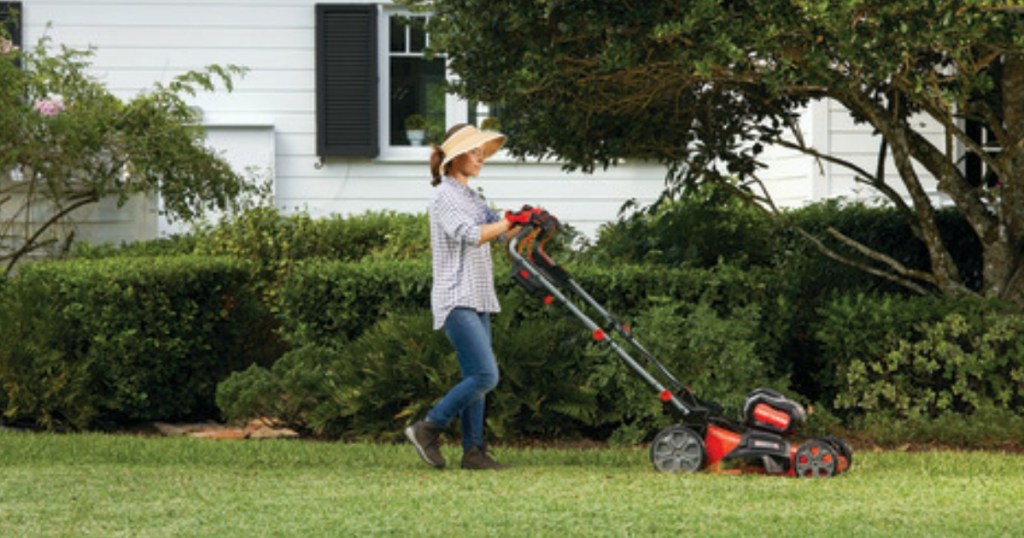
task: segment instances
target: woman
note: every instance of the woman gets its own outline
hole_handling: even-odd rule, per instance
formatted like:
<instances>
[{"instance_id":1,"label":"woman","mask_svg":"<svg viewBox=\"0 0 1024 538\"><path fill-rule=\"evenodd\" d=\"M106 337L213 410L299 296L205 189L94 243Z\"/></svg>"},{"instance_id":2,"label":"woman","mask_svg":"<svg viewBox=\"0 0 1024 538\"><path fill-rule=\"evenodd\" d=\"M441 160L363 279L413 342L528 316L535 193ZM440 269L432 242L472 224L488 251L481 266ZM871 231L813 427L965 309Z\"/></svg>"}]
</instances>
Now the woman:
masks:
<instances>
[{"instance_id":1,"label":"woman","mask_svg":"<svg viewBox=\"0 0 1024 538\"><path fill-rule=\"evenodd\" d=\"M461 420L463 455L461 466L466 469L501 469L505 466L492 459L487 452L484 440L484 419L485 395L495 387L500 377L491 342L490 315L500 310L495 292L490 249L490 242L509 232L515 232L514 225L528 222L529 212L506 212L504 218L489 209L482 197L468 185L469 179L478 176L485 160L504 145L505 136L499 133L478 131L473 125L459 124L450 128L441 147L435 147L430 162L432 185L437 188L429 206L433 275L431 302L435 330L443 328L457 355L463 378L428 413L426 418L407 428L405 434L425 462L436 468L443 468L446 463L440 451L440 434L457 415Z\"/></svg>"}]
</instances>

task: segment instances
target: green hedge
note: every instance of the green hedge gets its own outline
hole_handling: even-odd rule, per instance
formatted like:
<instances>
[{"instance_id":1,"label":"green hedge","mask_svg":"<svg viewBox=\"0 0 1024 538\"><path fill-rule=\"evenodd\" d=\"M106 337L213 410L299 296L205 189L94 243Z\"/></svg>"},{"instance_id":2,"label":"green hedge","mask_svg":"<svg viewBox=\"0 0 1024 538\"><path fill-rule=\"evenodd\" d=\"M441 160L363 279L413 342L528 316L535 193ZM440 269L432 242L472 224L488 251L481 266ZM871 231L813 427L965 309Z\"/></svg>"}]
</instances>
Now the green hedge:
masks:
<instances>
[{"instance_id":1,"label":"green hedge","mask_svg":"<svg viewBox=\"0 0 1024 538\"><path fill-rule=\"evenodd\" d=\"M442 333L430 331L430 270L426 216L370 213L350 218L311 219L260 208L234 218L223 225L170 239L118 248L81 248L78 254L103 261L28 266L20 277L0 281L0 404L8 418L84 428L129 421L212 415L212 385L227 377L217 390L217 403L227 417L276 416L308 432L331 438L397 438L400 424L419 416L458 379L456 361ZM598 300L633 326L642 342L701 395L734 409L749 389L762 384L785 390L818 410L812 419L823 432L844 425L883 440L937 440L998 439L1022 419L1020 317L998 303L917 296L823 258L797 237L762 220L759 214L710 194L665 206L606 228L597 243L574 252L555 246L575 279ZM504 380L489 401L488 429L501 437L581 437L633 441L651 433L665 418L656 397L615 356L591 342L583 327L563 309L543 307L512 284L504 254L495 252L497 280L503 313L495 318L494 338ZM827 202L791 212L788 216L812 231L833 226L916 267L926 265L923 250L893 210ZM939 211L940 224L965 275L978 274L977 244L954 211ZM225 295L235 299L226 319L217 317ZM229 257L204 261L195 255Z\"/></svg>"},{"instance_id":2,"label":"green hedge","mask_svg":"<svg viewBox=\"0 0 1024 538\"><path fill-rule=\"evenodd\" d=\"M326 345L353 339L370 327L386 313L414 306L429 310L431 271L429 262L420 260L394 262L377 260L365 262L310 261L298 264L288 275L282 285L282 317L287 339L294 344L311 343Z\"/></svg>"},{"instance_id":3,"label":"green hedge","mask_svg":"<svg viewBox=\"0 0 1024 538\"><path fill-rule=\"evenodd\" d=\"M831 200L788 211L787 216L793 223L814 234L838 252L855 259L861 258L851 248L831 238L826 231L830 226L911 268L927 271L931 268L925 245L914 236L904 217L895 208L870 206L860 203L843 203ZM777 245L783 249L777 265L780 269L802 280L807 290L823 290L849 292L881 292L898 295L907 295L908 291L902 287L827 258L816 250L809 242L786 229L778 230ZM964 218L953 208L939 208L935 216L941 235L969 288L981 289L981 249L979 241Z\"/></svg>"},{"instance_id":4,"label":"green hedge","mask_svg":"<svg viewBox=\"0 0 1024 538\"><path fill-rule=\"evenodd\" d=\"M949 442L961 442L963 435L945 428L967 421L980 440L1000 435L1008 422L984 423L992 417L1020 416L1024 368L1017 342L1024 323L1003 305L986 301L893 295L838 296L813 312L801 311L790 298L799 285L772 270L719 265L710 269L628 265L608 266L579 263L568 267L575 280L632 325L641 342L701 396L721 402L733 414L749 389L764 385L784 390L819 410L812 420L819 431L833 430L842 424L869 431L888 420L896 431L911 431L910 423ZM400 424L422 415L458 378L453 354L444 339L430 329L428 263L422 260L372 263L309 262L298 265L284 282L285 326L296 349L272 368L256 368L235 375L221 387L217 400L230 418L239 419L258 414L278 416L299 428L326 437L397 439ZM500 275L497 281L504 312L495 318L494 343L504 379L489 401L488 429L500 437L584 437L631 442L653 433L666 419L650 390L603 346L595 346L580 324L563 309L543 306ZM790 355L794 341L805 342L811 358ZM797 388L792 379L810 379Z\"/></svg>"},{"instance_id":5,"label":"green hedge","mask_svg":"<svg viewBox=\"0 0 1024 538\"><path fill-rule=\"evenodd\" d=\"M817 300L820 293L877 291L905 295L906 289L825 257L806 239L732 196L711 186L705 186L685 198L665 201L655 208L632 213L602 228L595 244L581 255L607 264L636 263L676 266L712 267L722 261L736 266L773 268L804 284L802 295L805 300ZM838 252L857 259L860 255L831 237L826 231L830 226L912 268L928 270L930 266L924 244L914 236L904 217L894 208L828 200L783 212L786 220L812 233ZM935 212L940 232L969 287L979 290L981 274L980 244L967 223L954 208L941 208Z\"/></svg>"},{"instance_id":6,"label":"green hedge","mask_svg":"<svg viewBox=\"0 0 1024 538\"><path fill-rule=\"evenodd\" d=\"M313 260L295 265L282 284L283 322L292 342L321 344L342 338L353 339L388 312L414 307L429 310L431 271L429 260L416 260L345 262ZM729 309L736 305L754 302L784 309L777 300L779 282L767 271L746 271L727 265L706 269L635 265L606 266L587 264L567 266L573 278L598 301L625 319L636 315L663 297L690 302L702 300L717 308ZM502 256L496 259L496 287L500 297L520 290L509 276L508 265ZM537 315L525 309L521 316Z\"/></svg>"},{"instance_id":7,"label":"green hedge","mask_svg":"<svg viewBox=\"0 0 1024 538\"><path fill-rule=\"evenodd\" d=\"M232 420L268 413L297 427L328 437L393 438L403 422L420 416L459 379L452 349L440 332L432 331L429 303L430 265L424 261L347 263L311 261L298 265L283 283L284 325L295 348L270 369L255 368L233 375L218 391L218 404ZM785 334L785 301L773 299L769 286L752 273L725 266L709 269L646 268L641 266L603 267L584 265L570 268L575 280L614 312L634 321L637 336L668 365L706 389L705 395L735 407L748 389L782 380L774 352L781 348L776 339ZM545 307L538 299L528 297L508 278L497 279L503 310L494 320L494 347L501 363L504 388L493 395L488 422L491 430L501 437L613 436L624 441L637 441L664 419L657 396L606 347L594 345L586 328L562 308Z\"/></svg>"},{"instance_id":8,"label":"green hedge","mask_svg":"<svg viewBox=\"0 0 1024 538\"><path fill-rule=\"evenodd\" d=\"M37 423L48 427L97 428L140 421L179 419L212 415L216 384L230 372L252 363L247 351L258 348L266 339L250 331L267 313L247 285L253 276L251 264L228 258L172 257L168 258L113 258L95 261L49 262L26 265L0 292L0 381L4 416L9 420Z\"/></svg>"},{"instance_id":9,"label":"green hedge","mask_svg":"<svg viewBox=\"0 0 1024 538\"><path fill-rule=\"evenodd\" d=\"M74 257L94 259L116 256L167 256L196 254L238 257L272 265L312 258L352 261L368 258L391 259L429 258L429 233L426 214L407 214L388 211L370 212L348 217L337 215L321 218L314 218L304 213L284 215L273 207L257 207L229 218L216 226L199 228L168 238L119 245L75 243Z\"/></svg>"}]
</instances>

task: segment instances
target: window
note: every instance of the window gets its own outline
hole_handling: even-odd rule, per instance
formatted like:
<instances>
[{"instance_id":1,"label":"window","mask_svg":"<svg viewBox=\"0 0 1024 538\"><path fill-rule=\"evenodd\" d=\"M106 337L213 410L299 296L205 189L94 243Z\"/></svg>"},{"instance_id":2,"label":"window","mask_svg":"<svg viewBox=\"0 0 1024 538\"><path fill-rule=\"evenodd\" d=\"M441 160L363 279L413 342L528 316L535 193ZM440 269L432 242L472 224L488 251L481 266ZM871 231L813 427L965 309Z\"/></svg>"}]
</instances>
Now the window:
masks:
<instances>
[{"instance_id":1,"label":"window","mask_svg":"<svg viewBox=\"0 0 1024 538\"><path fill-rule=\"evenodd\" d=\"M20 48L23 47L22 36L22 2L0 2L0 23L3 29L0 33L0 37L8 39L13 45Z\"/></svg>"},{"instance_id":2,"label":"window","mask_svg":"<svg viewBox=\"0 0 1024 538\"><path fill-rule=\"evenodd\" d=\"M967 181L972 185L978 186L983 184L989 187L993 187L998 183L998 179L985 162L976 153L968 152L965 157L964 164L964 170ZM973 120L967 120L965 127L965 131L968 136L983 147L988 155L996 157L1001 150L993 132L981 123Z\"/></svg>"},{"instance_id":3,"label":"window","mask_svg":"<svg viewBox=\"0 0 1024 538\"><path fill-rule=\"evenodd\" d=\"M993 187L998 184L998 179L981 157L974 152L968 151L964 159L964 173L967 180L971 185ZM1002 149L993 131L985 126L983 122L967 118L964 126L965 132L972 140L980 145L989 156L997 157ZM1002 61L996 61L988 68L996 88L1001 88L1002 82ZM989 99L987 105L993 108L996 116L1002 118L1001 105L1002 91L997 91Z\"/></svg>"},{"instance_id":4,"label":"window","mask_svg":"<svg viewBox=\"0 0 1024 538\"><path fill-rule=\"evenodd\" d=\"M421 145L428 143L441 143L446 127L446 95L444 91L446 72L444 57L425 58L424 52L429 43L429 35L423 30L427 19L423 17L405 17L392 14L389 18L388 87L389 116L387 120L390 146Z\"/></svg>"},{"instance_id":5,"label":"window","mask_svg":"<svg viewBox=\"0 0 1024 538\"><path fill-rule=\"evenodd\" d=\"M448 73L444 56L426 57L431 38L424 28L428 17L377 4L316 4L317 151L319 156L376 157L386 159L422 159L424 145L441 142L447 127L455 123L470 122L480 126L486 118L497 115L495 109L484 104L470 103L444 91Z\"/></svg>"}]
</instances>

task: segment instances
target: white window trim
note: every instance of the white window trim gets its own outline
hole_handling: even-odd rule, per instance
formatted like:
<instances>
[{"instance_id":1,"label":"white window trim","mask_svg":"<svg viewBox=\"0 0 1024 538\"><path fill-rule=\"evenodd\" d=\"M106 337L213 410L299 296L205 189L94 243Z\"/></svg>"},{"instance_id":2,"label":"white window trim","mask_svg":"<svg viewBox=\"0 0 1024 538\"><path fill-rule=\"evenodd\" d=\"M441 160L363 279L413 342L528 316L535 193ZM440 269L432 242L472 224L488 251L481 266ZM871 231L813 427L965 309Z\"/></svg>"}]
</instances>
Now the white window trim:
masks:
<instances>
[{"instance_id":1,"label":"white window trim","mask_svg":"<svg viewBox=\"0 0 1024 538\"><path fill-rule=\"evenodd\" d=\"M375 160L383 162L416 162L420 163L429 158L430 146L396 146L390 144L390 40L390 16L410 16L415 14L407 10L391 6L380 6L381 11L378 20L378 106L379 118L378 140L380 151ZM459 96L452 94L446 94L446 126L468 122L469 102ZM501 150L489 159L489 162L516 162L505 150ZM453 80L457 78L451 70L446 68L448 79Z\"/></svg>"}]
</instances>

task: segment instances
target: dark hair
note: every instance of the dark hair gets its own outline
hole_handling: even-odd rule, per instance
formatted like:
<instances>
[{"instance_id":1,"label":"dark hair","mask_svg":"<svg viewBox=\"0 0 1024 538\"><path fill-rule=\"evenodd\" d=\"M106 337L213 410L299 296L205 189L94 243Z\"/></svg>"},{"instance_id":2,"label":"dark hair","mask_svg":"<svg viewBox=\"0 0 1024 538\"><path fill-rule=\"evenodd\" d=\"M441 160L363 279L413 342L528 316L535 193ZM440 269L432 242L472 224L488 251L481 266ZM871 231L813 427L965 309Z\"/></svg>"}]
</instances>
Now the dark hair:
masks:
<instances>
[{"instance_id":1,"label":"dark hair","mask_svg":"<svg viewBox=\"0 0 1024 538\"><path fill-rule=\"evenodd\" d=\"M445 154L441 147L437 145L433 145L433 151L430 158L430 169L432 177L431 186L437 186L441 181L442 173L447 174L452 163L450 162L446 165L444 170L441 170L441 164L444 160ZM445 142L454 133L467 125L466 123L460 123L452 126L448 129L445 135Z\"/></svg>"}]
</instances>

